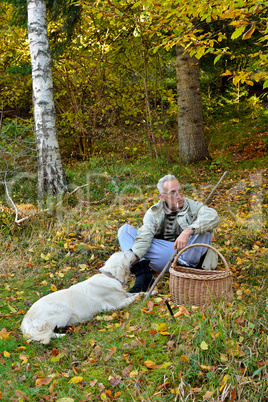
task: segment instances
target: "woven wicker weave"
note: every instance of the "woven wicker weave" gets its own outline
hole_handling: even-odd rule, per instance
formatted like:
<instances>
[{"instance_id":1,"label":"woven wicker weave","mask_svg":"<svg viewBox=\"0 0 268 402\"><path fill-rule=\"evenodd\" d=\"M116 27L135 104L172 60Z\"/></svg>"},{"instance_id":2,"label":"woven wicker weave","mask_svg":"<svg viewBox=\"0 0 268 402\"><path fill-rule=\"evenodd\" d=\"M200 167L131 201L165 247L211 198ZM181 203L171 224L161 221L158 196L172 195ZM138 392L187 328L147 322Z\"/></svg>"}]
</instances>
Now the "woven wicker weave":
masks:
<instances>
[{"instance_id":1,"label":"woven wicker weave","mask_svg":"<svg viewBox=\"0 0 268 402\"><path fill-rule=\"evenodd\" d=\"M170 275L170 289L172 301L178 304L188 304L198 306L208 305L216 301L221 298L227 299L231 299L232 295L232 291L231 287L232 283L231 276L231 272L225 259L222 254L213 247L206 244L197 243L186 247L179 252L176 256L169 271ZM218 270L211 271L203 270L176 265L179 257L183 252L190 248L196 246L204 246L213 250L220 256L225 266L225 271L216 271Z\"/></svg>"}]
</instances>

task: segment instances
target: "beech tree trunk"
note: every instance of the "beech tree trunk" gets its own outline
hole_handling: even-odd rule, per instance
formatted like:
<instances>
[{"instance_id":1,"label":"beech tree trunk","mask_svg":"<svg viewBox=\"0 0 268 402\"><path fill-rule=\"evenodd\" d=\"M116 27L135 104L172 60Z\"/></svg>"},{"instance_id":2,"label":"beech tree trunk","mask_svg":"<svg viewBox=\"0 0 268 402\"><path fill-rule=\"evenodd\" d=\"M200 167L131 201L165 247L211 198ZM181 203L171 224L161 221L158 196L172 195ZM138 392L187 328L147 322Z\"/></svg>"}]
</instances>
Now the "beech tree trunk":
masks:
<instances>
[{"instance_id":1,"label":"beech tree trunk","mask_svg":"<svg viewBox=\"0 0 268 402\"><path fill-rule=\"evenodd\" d=\"M66 184L66 179L62 164L59 148L56 126L56 115L54 101L54 96L52 74L51 55L47 32L46 11L46 0L27 0L28 24L28 35L32 69L32 78L33 100L35 130L38 164L38 191L39 199L43 199L46 194L58 194L67 189Z\"/></svg>"},{"instance_id":2,"label":"beech tree trunk","mask_svg":"<svg viewBox=\"0 0 268 402\"><path fill-rule=\"evenodd\" d=\"M200 76L198 60L194 57L190 57L189 53L184 53L184 48L178 44L176 47L176 69L177 85L178 107L178 122L179 144L179 158L184 163L191 163L200 160L206 159L210 157L205 141L203 119L201 94L200 89Z\"/></svg>"}]
</instances>

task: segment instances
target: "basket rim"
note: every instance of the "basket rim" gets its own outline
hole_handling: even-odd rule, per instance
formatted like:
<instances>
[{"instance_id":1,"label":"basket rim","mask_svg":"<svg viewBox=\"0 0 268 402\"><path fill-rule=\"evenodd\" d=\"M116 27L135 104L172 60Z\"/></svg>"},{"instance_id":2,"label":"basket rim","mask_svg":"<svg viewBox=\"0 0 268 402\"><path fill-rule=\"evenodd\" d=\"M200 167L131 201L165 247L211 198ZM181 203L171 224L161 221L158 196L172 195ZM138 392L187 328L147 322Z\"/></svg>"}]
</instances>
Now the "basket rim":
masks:
<instances>
[{"instance_id":1,"label":"basket rim","mask_svg":"<svg viewBox=\"0 0 268 402\"><path fill-rule=\"evenodd\" d=\"M188 279L194 279L202 281L213 280L218 280L226 278L231 277L231 271L205 271L208 272L214 272L212 273L207 275L197 274L181 272L176 270L172 267L170 267L169 271L170 275L170 279L172 279L172 275L174 277L178 277ZM186 267L182 267L186 269L188 268ZM195 270L198 271L203 271L201 270Z\"/></svg>"},{"instance_id":2,"label":"basket rim","mask_svg":"<svg viewBox=\"0 0 268 402\"><path fill-rule=\"evenodd\" d=\"M216 252L222 260L225 266L225 272L229 272L231 275L231 272L228 264L226 260L222 254L214 247L208 244L202 243L195 243L190 245L189 245L180 250L177 255L176 255L172 264L169 270L170 272L170 269L175 267L177 266L176 264L178 259L182 253L189 249L193 247L200 246L209 248ZM223 272L221 271L216 271L219 272Z\"/></svg>"}]
</instances>

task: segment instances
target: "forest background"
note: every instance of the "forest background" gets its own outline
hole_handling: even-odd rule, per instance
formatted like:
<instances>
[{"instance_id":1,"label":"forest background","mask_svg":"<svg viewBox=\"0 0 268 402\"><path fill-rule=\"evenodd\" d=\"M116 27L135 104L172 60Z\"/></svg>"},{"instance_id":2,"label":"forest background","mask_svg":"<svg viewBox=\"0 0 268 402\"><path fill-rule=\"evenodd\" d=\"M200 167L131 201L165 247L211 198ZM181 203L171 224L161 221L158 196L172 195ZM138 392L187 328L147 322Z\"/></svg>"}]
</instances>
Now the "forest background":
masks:
<instances>
[{"instance_id":1,"label":"forest background","mask_svg":"<svg viewBox=\"0 0 268 402\"><path fill-rule=\"evenodd\" d=\"M36 141L33 116L31 63L26 24L26 2L1 2L0 56L1 122L0 152L1 182L0 192L1 282L0 346L1 398L5 400L53 401L68 396L69 401L100 400L261 401L267 398L268 373L267 330L267 126L267 1L213 1L183 4L179 1L105 2L47 2L47 26L51 52L58 140L69 191L46 198L46 206L39 212ZM65 340L56 340L46 347L30 343L21 336L19 325L29 305L43 295L91 276L118 247L116 231L126 221L138 227L147 208L157 201L156 182L165 173L174 173L181 181L186 196L203 201L226 169L229 174L210 204L220 213L222 222L214 234L214 245L224 254L232 270L234 299L205 309L188 306L186 311L170 301L168 276L158 285L159 295L145 304L143 300L124 311L97 315L93 322L69 328ZM199 67L202 120L207 153L191 163L185 163L180 148L177 60L178 48L181 44ZM166 308L165 297L169 300L174 312L181 313L174 324ZM203 139L195 138L195 147ZM183 140L191 141L186 133Z\"/></svg>"}]
</instances>

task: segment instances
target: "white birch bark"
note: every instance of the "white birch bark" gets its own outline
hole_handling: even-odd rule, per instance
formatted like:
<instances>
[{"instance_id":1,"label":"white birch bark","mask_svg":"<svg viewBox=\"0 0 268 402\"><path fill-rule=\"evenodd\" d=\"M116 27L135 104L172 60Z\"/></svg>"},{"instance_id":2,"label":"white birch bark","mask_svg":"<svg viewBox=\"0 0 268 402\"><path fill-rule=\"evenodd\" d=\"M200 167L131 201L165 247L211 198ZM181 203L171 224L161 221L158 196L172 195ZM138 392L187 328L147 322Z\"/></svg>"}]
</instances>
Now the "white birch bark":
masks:
<instances>
[{"instance_id":1,"label":"white birch bark","mask_svg":"<svg viewBox=\"0 0 268 402\"><path fill-rule=\"evenodd\" d=\"M176 68L177 86L178 108L178 120L179 142L179 157L182 162L187 163L191 163L199 160L203 160L210 157L205 141L203 120L202 105L200 86L200 76L198 60L194 57L190 57L189 53L184 53L184 48L178 44L176 47Z\"/></svg>"},{"instance_id":2,"label":"white birch bark","mask_svg":"<svg viewBox=\"0 0 268 402\"><path fill-rule=\"evenodd\" d=\"M56 128L56 115L54 101L54 96L52 74L51 55L47 32L46 11L46 0L27 0L28 22L28 38L31 57L32 73L33 104L34 112L35 132L37 149L38 167L38 186L39 198L42 200L45 194L59 194L66 189L66 181L61 159Z\"/></svg>"}]
</instances>

